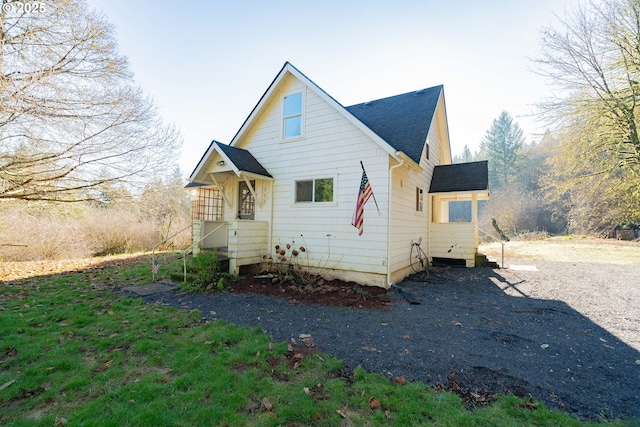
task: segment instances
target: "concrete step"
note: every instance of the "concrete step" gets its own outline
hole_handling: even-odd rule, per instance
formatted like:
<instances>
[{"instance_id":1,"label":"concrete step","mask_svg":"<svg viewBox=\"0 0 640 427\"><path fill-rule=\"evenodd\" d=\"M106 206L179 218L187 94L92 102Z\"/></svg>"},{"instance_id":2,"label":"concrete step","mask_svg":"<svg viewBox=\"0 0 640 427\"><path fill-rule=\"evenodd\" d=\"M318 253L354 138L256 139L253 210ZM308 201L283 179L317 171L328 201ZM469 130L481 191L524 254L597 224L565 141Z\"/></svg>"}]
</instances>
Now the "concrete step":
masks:
<instances>
[{"instance_id":1,"label":"concrete step","mask_svg":"<svg viewBox=\"0 0 640 427\"><path fill-rule=\"evenodd\" d=\"M482 254L477 253L475 257L475 266L478 267L486 267L496 269L500 268L500 267L497 262L489 260L487 256L483 254Z\"/></svg>"}]
</instances>

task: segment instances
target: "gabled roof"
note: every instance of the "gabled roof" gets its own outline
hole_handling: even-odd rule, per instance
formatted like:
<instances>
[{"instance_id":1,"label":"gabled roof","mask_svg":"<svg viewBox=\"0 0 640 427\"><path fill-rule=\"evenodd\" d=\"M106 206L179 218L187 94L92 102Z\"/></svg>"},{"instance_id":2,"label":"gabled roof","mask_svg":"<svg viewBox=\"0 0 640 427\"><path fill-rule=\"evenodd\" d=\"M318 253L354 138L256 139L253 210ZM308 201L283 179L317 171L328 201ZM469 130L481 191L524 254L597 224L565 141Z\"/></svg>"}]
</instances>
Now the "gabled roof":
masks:
<instances>
[{"instance_id":1,"label":"gabled roof","mask_svg":"<svg viewBox=\"0 0 640 427\"><path fill-rule=\"evenodd\" d=\"M271 98L272 94L276 91L287 75L292 75L332 106L346 118L370 137L382 148L389 154L393 156L398 156L397 150L372 130L351 114L337 101L289 62L285 62L278 74L271 83L230 143L232 147L238 142L249 128L254 119L260 114L262 110L268 103Z\"/></svg>"},{"instance_id":2,"label":"gabled roof","mask_svg":"<svg viewBox=\"0 0 640 427\"><path fill-rule=\"evenodd\" d=\"M211 143L216 145L217 150L232 163L232 167L238 175L243 172L266 177L272 177L267 171L255 158L248 150L234 147L215 141Z\"/></svg>"},{"instance_id":3,"label":"gabled roof","mask_svg":"<svg viewBox=\"0 0 640 427\"><path fill-rule=\"evenodd\" d=\"M419 169L420 159L433 118L443 91L442 85L434 87L352 106L347 108L343 106L290 63L286 62L271 83L229 144L230 147L236 147L265 108L268 108L271 98L288 75L294 76L328 103L381 147L387 153L398 160L407 159L414 165L408 165ZM192 182L204 166L211 151L211 145L201 159L190 176Z\"/></svg>"},{"instance_id":4,"label":"gabled roof","mask_svg":"<svg viewBox=\"0 0 640 427\"><path fill-rule=\"evenodd\" d=\"M273 178L267 171L248 150L230 146L226 144L213 140L200 160L198 164L192 173L188 183L185 188L190 188L204 185L208 185L194 181L197 172L216 151L219 154L227 165L227 167L231 170L238 176L242 174L255 175L268 178Z\"/></svg>"},{"instance_id":5,"label":"gabled roof","mask_svg":"<svg viewBox=\"0 0 640 427\"><path fill-rule=\"evenodd\" d=\"M388 143L397 150L403 152L419 165L420 159L443 87L440 85L429 88L346 107L347 110Z\"/></svg>"},{"instance_id":6,"label":"gabled roof","mask_svg":"<svg viewBox=\"0 0 640 427\"><path fill-rule=\"evenodd\" d=\"M436 166L434 169L429 193L469 192L476 191L488 191L488 161L479 161L475 162Z\"/></svg>"}]
</instances>

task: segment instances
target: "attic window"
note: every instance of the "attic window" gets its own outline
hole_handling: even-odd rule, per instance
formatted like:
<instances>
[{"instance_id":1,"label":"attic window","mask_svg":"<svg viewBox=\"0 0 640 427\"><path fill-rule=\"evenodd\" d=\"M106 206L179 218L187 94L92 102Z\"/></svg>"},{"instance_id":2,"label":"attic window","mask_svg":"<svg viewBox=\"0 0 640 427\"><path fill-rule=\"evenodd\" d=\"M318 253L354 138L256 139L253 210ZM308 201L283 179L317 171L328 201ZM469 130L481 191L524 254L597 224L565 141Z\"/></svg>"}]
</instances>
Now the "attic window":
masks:
<instances>
[{"instance_id":1,"label":"attic window","mask_svg":"<svg viewBox=\"0 0 640 427\"><path fill-rule=\"evenodd\" d=\"M284 97L283 124L283 139L287 139L301 136L302 132L302 93L301 92Z\"/></svg>"}]
</instances>

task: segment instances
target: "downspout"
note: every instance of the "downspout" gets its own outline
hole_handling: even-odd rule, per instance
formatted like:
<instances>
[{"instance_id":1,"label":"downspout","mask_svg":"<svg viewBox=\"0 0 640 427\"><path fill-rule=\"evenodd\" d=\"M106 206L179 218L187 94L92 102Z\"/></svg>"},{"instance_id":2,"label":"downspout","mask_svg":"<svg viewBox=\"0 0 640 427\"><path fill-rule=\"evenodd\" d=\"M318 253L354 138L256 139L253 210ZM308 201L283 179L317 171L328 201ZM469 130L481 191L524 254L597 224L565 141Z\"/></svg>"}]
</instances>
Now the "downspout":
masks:
<instances>
[{"instance_id":1,"label":"downspout","mask_svg":"<svg viewBox=\"0 0 640 427\"><path fill-rule=\"evenodd\" d=\"M404 165L404 159L400 157L400 162L396 165L389 168L389 188L388 193L389 197L388 206L388 236L389 236L387 244L388 245L387 252L387 287L390 288L393 284L391 280L392 269L391 262L391 236L392 218L393 184L393 170Z\"/></svg>"}]
</instances>

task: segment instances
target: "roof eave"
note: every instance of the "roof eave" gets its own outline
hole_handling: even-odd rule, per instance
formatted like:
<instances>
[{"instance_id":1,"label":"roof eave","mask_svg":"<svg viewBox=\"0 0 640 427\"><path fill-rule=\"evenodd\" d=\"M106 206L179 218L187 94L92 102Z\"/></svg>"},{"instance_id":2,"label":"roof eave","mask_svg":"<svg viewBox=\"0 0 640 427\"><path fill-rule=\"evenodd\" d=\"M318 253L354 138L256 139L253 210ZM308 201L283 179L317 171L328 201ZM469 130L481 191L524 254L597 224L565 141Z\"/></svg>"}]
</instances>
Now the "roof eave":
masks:
<instances>
[{"instance_id":1,"label":"roof eave","mask_svg":"<svg viewBox=\"0 0 640 427\"><path fill-rule=\"evenodd\" d=\"M218 152L227 166L228 164L229 170L221 172L233 171L237 177L245 176L248 178L266 180L275 180L272 176L247 171L239 168L233 161L224 151L223 149L218 146L219 143L215 142L215 151Z\"/></svg>"},{"instance_id":2,"label":"roof eave","mask_svg":"<svg viewBox=\"0 0 640 427\"><path fill-rule=\"evenodd\" d=\"M283 79L287 72L292 73L292 69L296 69L287 61L283 66L261 97L241 126L237 133L234 136L229 144L230 146L234 146L240 140L256 117L270 98L272 93L273 93Z\"/></svg>"},{"instance_id":3,"label":"roof eave","mask_svg":"<svg viewBox=\"0 0 640 427\"><path fill-rule=\"evenodd\" d=\"M222 158L225 163L230 169L232 171L237 175L235 176L239 176L241 171L222 149L218 147L218 145L216 142L215 147L216 145L215 150Z\"/></svg>"},{"instance_id":4,"label":"roof eave","mask_svg":"<svg viewBox=\"0 0 640 427\"><path fill-rule=\"evenodd\" d=\"M409 168L413 170L414 172L419 173L423 172L423 168L410 157L405 153L401 151L395 151L394 153L394 157L398 160L403 160L405 165Z\"/></svg>"},{"instance_id":5,"label":"roof eave","mask_svg":"<svg viewBox=\"0 0 640 427\"><path fill-rule=\"evenodd\" d=\"M234 146L240 140L264 106L269 100L281 81L285 78L287 72L301 81L317 95L332 106L338 111L348 120L374 141L386 152L390 155L396 157L396 150L383 139L348 111L337 101L289 62L286 62L263 95L232 140L229 145Z\"/></svg>"},{"instance_id":6,"label":"roof eave","mask_svg":"<svg viewBox=\"0 0 640 427\"><path fill-rule=\"evenodd\" d=\"M204 154L196 166L191 174L188 178L189 182L193 182L200 172L206 161L210 156L215 149L215 145L217 141L213 140L212 141Z\"/></svg>"},{"instance_id":7,"label":"roof eave","mask_svg":"<svg viewBox=\"0 0 640 427\"><path fill-rule=\"evenodd\" d=\"M254 173L240 170L238 174L239 177L246 177L250 179L256 179L269 181L273 181L275 180L272 176L268 176Z\"/></svg>"},{"instance_id":8,"label":"roof eave","mask_svg":"<svg viewBox=\"0 0 640 427\"><path fill-rule=\"evenodd\" d=\"M455 196L466 195L471 196L474 194L478 195L479 200L485 199L489 199L489 190L463 190L459 191L453 190L455 191L439 192L429 192L428 194L436 196L448 196L450 197Z\"/></svg>"},{"instance_id":9,"label":"roof eave","mask_svg":"<svg viewBox=\"0 0 640 427\"><path fill-rule=\"evenodd\" d=\"M450 163L452 162L451 145L449 129L448 120L448 116L446 110L446 103L445 99L444 88L442 89L438 103L442 102L443 113L444 127L444 131L446 132L447 140L447 144L448 152L443 154L448 155L446 159Z\"/></svg>"}]
</instances>

